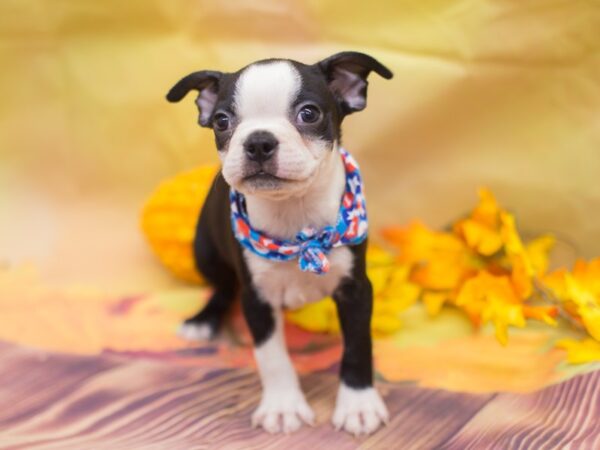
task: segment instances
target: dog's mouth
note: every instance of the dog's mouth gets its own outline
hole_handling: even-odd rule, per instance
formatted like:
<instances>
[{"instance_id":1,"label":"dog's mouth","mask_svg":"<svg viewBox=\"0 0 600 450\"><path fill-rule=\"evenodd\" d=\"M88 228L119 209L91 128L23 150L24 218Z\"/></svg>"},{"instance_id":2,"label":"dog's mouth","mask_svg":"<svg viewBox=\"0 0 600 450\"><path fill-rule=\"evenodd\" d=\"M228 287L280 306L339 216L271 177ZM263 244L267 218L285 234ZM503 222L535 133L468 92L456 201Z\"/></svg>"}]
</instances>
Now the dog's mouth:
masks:
<instances>
[{"instance_id":1,"label":"dog's mouth","mask_svg":"<svg viewBox=\"0 0 600 450\"><path fill-rule=\"evenodd\" d=\"M270 173L264 170L260 170L245 176L243 179L244 182L287 182L291 180L284 179Z\"/></svg>"},{"instance_id":2,"label":"dog's mouth","mask_svg":"<svg viewBox=\"0 0 600 450\"><path fill-rule=\"evenodd\" d=\"M285 178L279 177L271 173L261 169L243 177L241 191L248 194L266 195L270 197L274 196L278 198L286 195L290 188L295 185L295 181Z\"/></svg>"},{"instance_id":3,"label":"dog's mouth","mask_svg":"<svg viewBox=\"0 0 600 450\"><path fill-rule=\"evenodd\" d=\"M245 176L242 180L243 184L253 190L270 191L281 190L286 185L293 183L295 181L277 176L270 172L261 169Z\"/></svg>"}]
</instances>

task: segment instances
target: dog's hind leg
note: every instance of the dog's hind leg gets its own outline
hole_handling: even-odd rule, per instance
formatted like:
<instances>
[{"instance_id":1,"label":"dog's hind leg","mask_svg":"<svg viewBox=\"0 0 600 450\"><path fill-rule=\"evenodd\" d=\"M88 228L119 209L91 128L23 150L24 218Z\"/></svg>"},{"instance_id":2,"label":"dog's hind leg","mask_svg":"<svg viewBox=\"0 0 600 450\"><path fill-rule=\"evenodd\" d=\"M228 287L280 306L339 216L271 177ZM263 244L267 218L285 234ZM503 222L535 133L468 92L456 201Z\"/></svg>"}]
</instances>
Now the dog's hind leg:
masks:
<instances>
[{"instance_id":1,"label":"dog's hind leg","mask_svg":"<svg viewBox=\"0 0 600 450\"><path fill-rule=\"evenodd\" d=\"M202 340L211 339L216 336L227 312L235 296L235 292L215 288L215 290L202 310L193 316L185 320L179 329L178 334L182 337L189 340Z\"/></svg>"},{"instance_id":2,"label":"dog's hind leg","mask_svg":"<svg viewBox=\"0 0 600 450\"><path fill-rule=\"evenodd\" d=\"M237 294L237 277L234 270L227 263L221 259L219 252L204 223L203 217L201 217L198 226L196 240L194 244L196 265L201 274L211 285L215 290L202 310L185 321L179 329L179 336L191 340L203 340L213 338L217 333Z\"/></svg>"}]
</instances>

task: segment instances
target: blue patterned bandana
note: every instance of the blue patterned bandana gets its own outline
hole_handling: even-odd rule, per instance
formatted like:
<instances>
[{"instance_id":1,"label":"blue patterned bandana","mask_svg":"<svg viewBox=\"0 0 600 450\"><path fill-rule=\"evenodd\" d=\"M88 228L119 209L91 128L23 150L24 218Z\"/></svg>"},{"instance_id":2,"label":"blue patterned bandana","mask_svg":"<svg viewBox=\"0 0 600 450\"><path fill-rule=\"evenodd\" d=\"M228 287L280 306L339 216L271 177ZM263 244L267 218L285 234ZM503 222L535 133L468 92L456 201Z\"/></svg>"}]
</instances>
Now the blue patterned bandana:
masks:
<instances>
[{"instance_id":1,"label":"blue patterned bandana","mask_svg":"<svg viewBox=\"0 0 600 450\"><path fill-rule=\"evenodd\" d=\"M356 162L348 152L340 148L339 150L345 167L346 175L345 191L342 197L336 226L327 226L320 230L305 228L298 233L295 240L278 240L252 228L249 222L244 196L232 188L230 192L231 212L231 219L234 235L243 247L258 255L270 260L286 261L298 258L301 271L323 274L329 272L330 266L327 256L331 249L345 245L358 245L366 239L368 227L366 208L359 168Z\"/></svg>"}]
</instances>

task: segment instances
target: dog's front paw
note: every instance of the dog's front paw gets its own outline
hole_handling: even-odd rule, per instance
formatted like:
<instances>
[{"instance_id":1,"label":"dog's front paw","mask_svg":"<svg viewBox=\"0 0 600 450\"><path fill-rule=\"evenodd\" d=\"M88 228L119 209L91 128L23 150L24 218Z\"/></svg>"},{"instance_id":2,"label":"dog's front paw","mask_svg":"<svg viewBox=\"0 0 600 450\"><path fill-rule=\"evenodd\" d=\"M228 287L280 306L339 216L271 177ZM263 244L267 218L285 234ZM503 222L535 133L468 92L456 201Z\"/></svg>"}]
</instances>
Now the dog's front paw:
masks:
<instances>
[{"instance_id":1,"label":"dog's front paw","mask_svg":"<svg viewBox=\"0 0 600 450\"><path fill-rule=\"evenodd\" d=\"M371 434L383 424L387 424L389 420L389 414L384 403L376 389L372 387L361 389L355 389L347 386L342 383L339 389L335 409L332 420L334 427L338 430L342 429L356 436L363 434Z\"/></svg>"},{"instance_id":2,"label":"dog's front paw","mask_svg":"<svg viewBox=\"0 0 600 450\"><path fill-rule=\"evenodd\" d=\"M311 408L306 401L301 391L297 389L286 392L281 391L264 393L259 406L252 416L252 425L255 427L261 427L270 433L280 433L278 432L290 433L297 430L302 426L303 422L313 426L315 415Z\"/></svg>"}]
</instances>

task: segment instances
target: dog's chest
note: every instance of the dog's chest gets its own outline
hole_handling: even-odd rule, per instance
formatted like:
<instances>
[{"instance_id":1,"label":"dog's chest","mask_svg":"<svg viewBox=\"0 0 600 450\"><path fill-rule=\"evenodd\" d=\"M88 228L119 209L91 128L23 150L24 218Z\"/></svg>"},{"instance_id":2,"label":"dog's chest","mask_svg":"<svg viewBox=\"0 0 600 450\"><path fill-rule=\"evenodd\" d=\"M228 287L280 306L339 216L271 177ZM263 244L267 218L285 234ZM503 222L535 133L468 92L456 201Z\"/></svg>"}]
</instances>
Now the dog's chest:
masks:
<instances>
[{"instance_id":1,"label":"dog's chest","mask_svg":"<svg viewBox=\"0 0 600 450\"><path fill-rule=\"evenodd\" d=\"M354 258L353 253L346 247L334 248L329 254L330 268L328 273L320 275L301 271L297 260L287 261L271 261L245 250L244 256L255 287L263 300L276 307L297 308L307 303L316 301L333 294L342 279L351 274Z\"/></svg>"}]
</instances>

